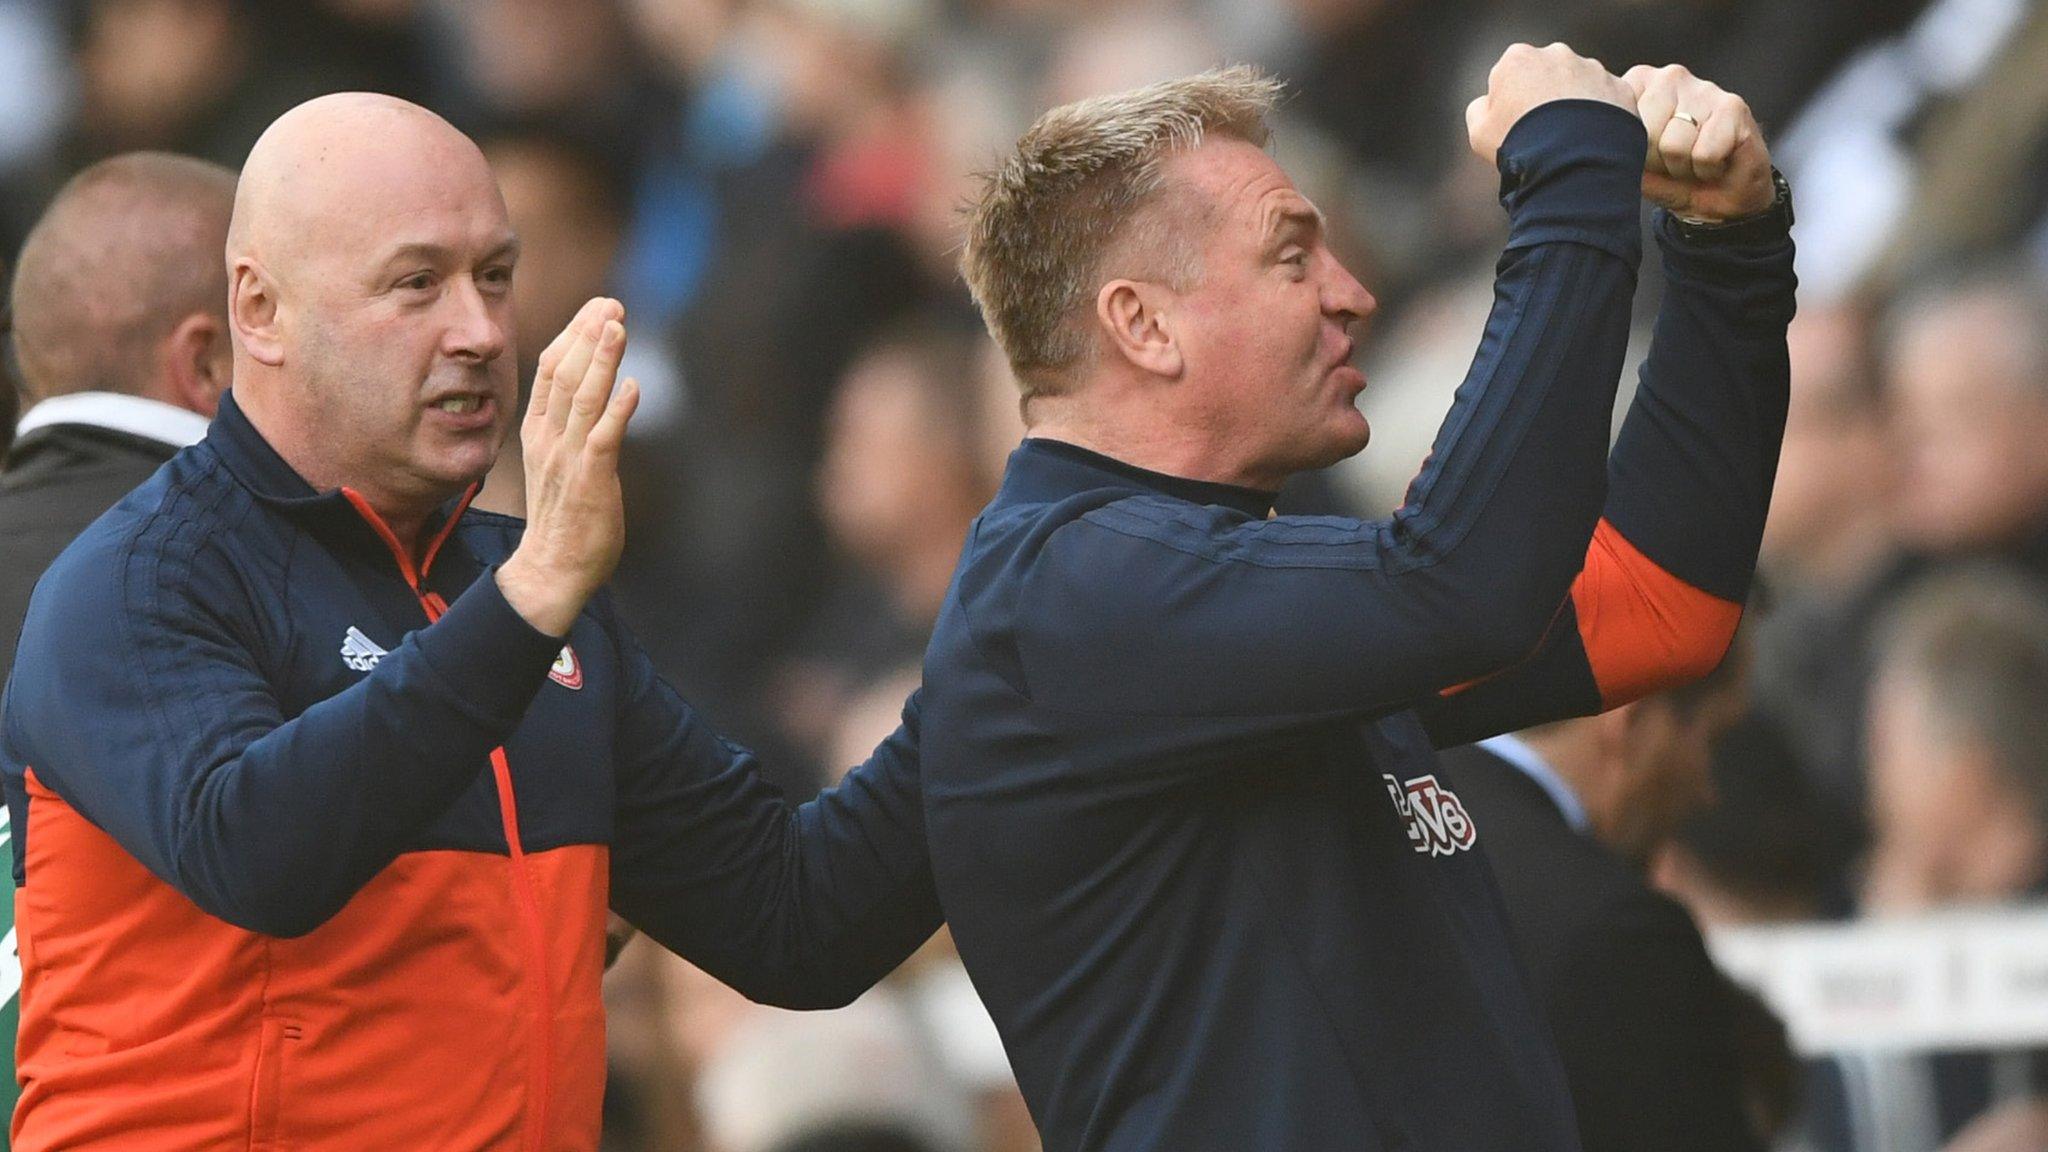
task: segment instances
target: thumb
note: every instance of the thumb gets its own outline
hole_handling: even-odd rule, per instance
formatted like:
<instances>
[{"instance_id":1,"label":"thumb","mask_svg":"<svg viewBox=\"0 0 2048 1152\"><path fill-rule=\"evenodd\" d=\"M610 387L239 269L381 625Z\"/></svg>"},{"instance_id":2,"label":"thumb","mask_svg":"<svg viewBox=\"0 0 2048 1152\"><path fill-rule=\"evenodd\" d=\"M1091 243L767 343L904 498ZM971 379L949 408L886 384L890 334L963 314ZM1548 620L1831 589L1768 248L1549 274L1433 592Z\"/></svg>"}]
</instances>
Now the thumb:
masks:
<instances>
[{"instance_id":1,"label":"thumb","mask_svg":"<svg viewBox=\"0 0 2048 1152\"><path fill-rule=\"evenodd\" d=\"M1682 213L1690 206L1695 185L1663 174L1647 171L1643 174L1641 186L1643 197L1671 211Z\"/></svg>"},{"instance_id":2,"label":"thumb","mask_svg":"<svg viewBox=\"0 0 2048 1152\"><path fill-rule=\"evenodd\" d=\"M1482 95L1469 103L1465 111L1465 119L1470 143L1475 152L1479 152L1482 158L1491 159L1490 148L1482 149L1481 140L1481 129L1490 110L1490 96Z\"/></svg>"}]
</instances>

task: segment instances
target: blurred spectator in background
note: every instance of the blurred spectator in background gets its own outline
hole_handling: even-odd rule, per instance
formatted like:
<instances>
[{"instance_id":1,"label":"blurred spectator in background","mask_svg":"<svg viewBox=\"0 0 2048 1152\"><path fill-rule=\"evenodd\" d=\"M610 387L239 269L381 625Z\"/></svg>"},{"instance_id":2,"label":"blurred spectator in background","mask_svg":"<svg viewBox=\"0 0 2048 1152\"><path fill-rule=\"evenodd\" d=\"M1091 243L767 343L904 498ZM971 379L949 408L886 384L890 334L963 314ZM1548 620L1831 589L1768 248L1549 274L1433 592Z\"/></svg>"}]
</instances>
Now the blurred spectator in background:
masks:
<instances>
[{"instance_id":1,"label":"blurred spectator in background","mask_svg":"<svg viewBox=\"0 0 2048 1152\"><path fill-rule=\"evenodd\" d=\"M1978 566L1933 577L1908 593L1878 629L1876 670L1868 716L1874 846L1863 890L1865 908L1884 915L1926 913L1972 905L2010 904L2041 899L2048 876L2048 589L2008 569ZM1862 1071L1848 1079L1848 1100L1867 1118L1854 1127L1883 1135L1883 1147L1931 1148L1991 1109L2020 1108L2048 1087L2048 1051L2003 1050L1852 1055L1843 1062ZM2002 1127L2008 1136L2025 1120L2010 1113L1981 1127L1957 1147L2038 1147L1993 1142Z\"/></svg>"},{"instance_id":2,"label":"blurred spectator in background","mask_svg":"<svg viewBox=\"0 0 2048 1152\"><path fill-rule=\"evenodd\" d=\"M1865 848L1860 715L1869 666L1864 637L1897 583L1892 578L1895 461L1865 312L1851 305L1804 305L1787 333L1792 385L1785 437L1760 560L1776 604L1757 626L1755 691L1764 708L1779 720L1774 732L1793 742L1793 760L1777 764L1802 776L1798 784L1826 810L1812 830L1832 877L1827 886L1846 892L1847 875Z\"/></svg>"},{"instance_id":3,"label":"blurred spectator in background","mask_svg":"<svg viewBox=\"0 0 2048 1152\"><path fill-rule=\"evenodd\" d=\"M1785 725L1754 709L1712 743L1712 805L1693 814L1657 854L1651 871L1656 887L1678 898L1708 932L1733 927L1795 923L1843 913L1849 905L1835 858L1830 853L1829 819L1815 800ZM1798 1091L1772 1111L1790 1119L1776 1146L1785 1152L1860 1152L1855 1117L1873 1114L1869 1077L1849 1073L1838 1057L1814 1057L1792 1067ZM1738 1008L1746 1076L1772 1068L1772 1052L1786 1057L1784 1027L1772 1016ZM1773 624L1772 612L1755 617L1759 637ZM1769 1077L1751 1094L1769 1097ZM1738 997L1749 998L1747 990L1735 988Z\"/></svg>"},{"instance_id":4,"label":"blurred spectator in background","mask_svg":"<svg viewBox=\"0 0 2048 1152\"><path fill-rule=\"evenodd\" d=\"M564 330L584 301L607 293L627 211L621 173L606 155L577 135L538 124L507 125L480 137L479 146L490 164L521 246L513 304L522 403L534 377L547 334ZM524 516L523 461L519 436L510 436L475 504L483 510ZM622 364L622 378L636 375L633 364Z\"/></svg>"},{"instance_id":5,"label":"blurred spectator in background","mask_svg":"<svg viewBox=\"0 0 2048 1152\"><path fill-rule=\"evenodd\" d=\"M1779 598L1808 594L1830 600L1857 588L1892 547L1889 530L1891 459L1884 420L1879 375L1870 353L1868 320L1862 310L1846 305L1803 307L1787 331L1792 387L1785 437L1760 559Z\"/></svg>"},{"instance_id":6,"label":"blurred spectator in background","mask_svg":"<svg viewBox=\"0 0 2048 1152\"><path fill-rule=\"evenodd\" d=\"M1652 872L1657 887L1679 898L1705 928L1798 922L1823 918L1832 903L1827 886L1833 877L1823 853L1824 816L1800 772L1796 750L1782 723L1752 710L1713 742L1711 776L1713 803L1693 813L1655 855ZM1756 631L1760 634L1771 617L1759 616Z\"/></svg>"},{"instance_id":7,"label":"blurred spectator in background","mask_svg":"<svg viewBox=\"0 0 2048 1152\"><path fill-rule=\"evenodd\" d=\"M1898 488L1898 530L1906 548L1933 556L2004 555L2039 574L2048 575L2048 441L2048 295L2037 280L2025 274L1991 272L1910 297L1889 322L1888 379L1897 444L1904 468Z\"/></svg>"},{"instance_id":8,"label":"blurred spectator in background","mask_svg":"<svg viewBox=\"0 0 2048 1152\"><path fill-rule=\"evenodd\" d=\"M0 686L10 673L30 593L43 572L76 535L181 448L200 439L231 374L224 248L235 188L234 173L203 161L161 153L138 153L105 160L81 172L60 191L26 240L11 288L12 349L31 405L0 465ZM13 901L0 907L11 986L0 985L0 1108L10 1115L19 1091L11 1064L18 1021L19 960L14 956ZM0 374L0 418L12 432L15 385Z\"/></svg>"},{"instance_id":9,"label":"blurred spectator in background","mask_svg":"<svg viewBox=\"0 0 2048 1152\"><path fill-rule=\"evenodd\" d=\"M780 683L782 715L818 765L834 764L825 741L845 710L868 686L899 667L920 663L970 523L995 491L1001 473L989 469L982 449L984 408L976 381L984 339L932 328L919 328L888 336L856 359L828 408L825 445L816 481L817 504L842 568L831 592L806 629ZM1021 436L1021 419L1012 418L1016 435Z\"/></svg>"},{"instance_id":10,"label":"blurred spectator in background","mask_svg":"<svg viewBox=\"0 0 2048 1152\"><path fill-rule=\"evenodd\" d=\"M234 173L203 161L160 153L137 153L106 160L79 173L57 196L22 248L12 285L13 349L29 406L0 476L0 677L11 667L28 596L40 574L77 533L184 446L200 439L231 374L223 251L235 188Z\"/></svg>"},{"instance_id":11,"label":"blurred spectator in background","mask_svg":"<svg viewBox=\"0 0 2048 1152\"><path fill-rule=\"evenodd\" d=\"M1900 603L1882 639L1870 712L1871 790L1876 841L1864 894L1867 907L1889 914L1957 905L2028 900L2041 897L2048 878L2048 590L2033 580L1989 569L1974 569L1933 580Z\"/></svg>"},{"instance_id":12,"label":"blurred spectator in background","mask_svg":"<svg viewBox=\"0 0 2048 1152\"><path fill-rule=\"evenodd\" d=\"M1788 1118L1781 1106L1762 1129L1750 1106L1755 1066L1744 1067L1742 1050L1748 1011L1708 956L1701 933L1682 905L1651 888L1643 872L1656 852L1686 820L1713 802L1709 747L1742 713L1745 651L1738 645L1716 673L1693 684L1593 717L1564 721L1444 753L1442 772L1470 813L1499 885L1515 945L1564 1063L1586 1152L1761 1150ZM1770 1064L1784 1066L1791 1058L1781 1039Z\"/></svg>"}]
</instances>

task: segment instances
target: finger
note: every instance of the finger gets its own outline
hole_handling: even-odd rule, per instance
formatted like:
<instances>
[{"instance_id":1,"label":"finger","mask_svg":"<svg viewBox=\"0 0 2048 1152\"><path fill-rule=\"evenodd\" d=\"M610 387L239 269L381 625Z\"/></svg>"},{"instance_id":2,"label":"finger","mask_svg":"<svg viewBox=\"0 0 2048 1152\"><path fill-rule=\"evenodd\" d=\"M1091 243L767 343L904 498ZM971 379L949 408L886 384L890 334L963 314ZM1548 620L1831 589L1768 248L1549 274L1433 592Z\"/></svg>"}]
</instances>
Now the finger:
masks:
<instances>
[{"instance_id":1,"label":"finger","mask_svg":"<svg viewBox=\"0 0 2048 1152\"><path fill-rule=\"evenodd\" d=\"M1690 210L1695 185L1660 174L1646 172L1642 179L1642 193L1645 198L1677 214L1684 215Z\"/></svg>"},{"instance_id":2,"label":"finger","mask_svg":"<svg viewBox=\"0 0 2048 1152\"><path fill-rule=\"evenodd\" d=\"M1672 115L1677 109L1675 94L1668 83L1657 82L1654 77L1652 82L1637 100L1637 113L1644 125L1648 141L1645 169L1656 174L1669 175L1670 171L1659 143L1672 122Z\"/></svg>"},{"instance_id":3,"label":"finger","mask_svg":"<svg viewBox=\"0 0 2048 1152\"><path fill-rule=\"evenodd\" d=\"M600 298L592 302L593 306L571 342L553 377L553 392L548 411L549 426L558 433L565 429L571 417L570 409L596 353L600 338L610 320L612 310L610 301Z\"/></svg>"},{"instance_id":4,"label":"finger","mask_svg":"<svg viewBox=\"0 0 2048 1152\"><path fill-rule=\"evenodd\" d=\"M615 320L607 320L602 329L586 371L570 402L562 435L562 443L572 449L582 449L591 430L607 407L625 344L625 327Z\"/></svg>"},{"instance_id":5,"label":"finger","mask_svg":"<svg viewBox=\"0 0 2048 1152\"><path fill-rule=\"evenodd\" d=\"M1707 182L1718 181L1727 174L1732 157L1741 141L1742 123L1747 114L1723 108L1712 114L1701 127L1692 149L1692 165L1697 179Z\"/></svg>"},{"instance_id":6,"label":"finger","mask_svg":"<svg viewBox=\"0 0 2048 1152\"><path fill-rule=\"evenodd\" d=\"M1483 158L1490 159L1482 145L1481 131L1489 109L1489 96L1482 95L1469 103L1465 112L1465 117L1470 145Z\"/></svg>"},{"instance_id":7,"label":"finger","mask_svg":"<svg viewBox=\"0 0 2048 1152\"><path fill-rule=\"evenodd\" d=\"M545 415L551 397L553 377L575 332L590 309L592 302L586 301L569 323L551 341L539 357L528 408L528 420Z\"/></svg>"},{"instance_id":8,"label":"finger","mask_svg":"<svg viewBox=\"0 0 2048 1152\"><path fill-rule=\"evenodd\" d=\"M1693 146L1700 135L1700 127L1674 113L1668 120L1662 133L1657 139L1656 149L1661 156L1665 172L1676 180L1691 181L1696 179L1692 161Z\"/></svg>"},{"instance_id":9,"label":"finger","mask_svg":"<svg viewBox=\"0 0 2048 1152\"><path fill-rule=\"evenodd\" d=\"M1655 67L1645 64L1639 64L1630 68L1622 77L1623 82L1634 92L1639 103L1653 81L1658 71Z\"/></svg>"},{"instance_id":10,"label":"finger","mask_svg":"<svg viewBox=\"0 0 2048 1152\"><path fill-rule=\"evenodd\" d=\"M586 442L586 455L599 460L614 460L622 448L628 423L639 402L640 392L638 381L630 377L621 383L610 399L603 414L592 429Z\"/></svg>"}]
</instances>

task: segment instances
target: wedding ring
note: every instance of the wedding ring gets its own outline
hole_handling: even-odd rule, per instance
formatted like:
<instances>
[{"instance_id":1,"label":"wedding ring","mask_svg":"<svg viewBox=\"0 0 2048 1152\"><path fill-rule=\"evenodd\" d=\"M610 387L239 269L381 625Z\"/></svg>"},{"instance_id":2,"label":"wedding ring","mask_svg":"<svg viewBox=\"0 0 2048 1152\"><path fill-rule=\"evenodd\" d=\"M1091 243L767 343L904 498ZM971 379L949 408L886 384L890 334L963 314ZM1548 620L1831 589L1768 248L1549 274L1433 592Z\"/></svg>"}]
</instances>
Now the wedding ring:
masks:
<instances>
[{"instance_id":1,"label":"wedding ring","mask_svg":"<svg viewBox=\"0 0 2048 1152\"><path fill-rule=\"evenodd\" d=\"M1693 126L1696 130L1700 128L1700 122L1692 115L1683 111L1676 111L1671 114L1673 119L1681 120Z\"/></svg>"}]
</instances>

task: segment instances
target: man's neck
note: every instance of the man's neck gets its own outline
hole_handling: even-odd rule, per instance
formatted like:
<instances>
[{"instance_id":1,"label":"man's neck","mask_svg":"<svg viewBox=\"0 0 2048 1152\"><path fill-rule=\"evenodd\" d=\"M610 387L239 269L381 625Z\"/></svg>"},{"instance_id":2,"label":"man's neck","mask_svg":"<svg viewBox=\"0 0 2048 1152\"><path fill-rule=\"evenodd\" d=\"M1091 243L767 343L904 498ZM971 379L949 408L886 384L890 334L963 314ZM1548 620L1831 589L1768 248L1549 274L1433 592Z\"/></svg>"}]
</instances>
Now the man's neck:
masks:
<instances>
[{"instance_id":1,"label":"man's neck","mask_svg":"<svg viewBox=\"0 0 2048 1152\"><path fill-rule=\"evenodd\" d=\"M359 496L405 550L410 560L417 562L421 555L425 523L446 497L423 496L412 498L389 492L377 485L366 484L345 465L337 464L313 447L314 440L293 422L276 416L260 400L254 403L238 397L244 414L254 428L286 464L317 492L332 492L345 488Z\"/></svg>"},{"instance_id":2,"label":"man's neck","mask_svg":"<svg viewBox=\"0 0 2048 1152\"><path fill-rule=\"evenodd\" d=\"M1230 446L1177 422L1148 414L1127 418L1097 419L1068 407L1032 420L1026 435L1062 441L1139 468L1179 478L1274 492L1288 479L1284 473L1270 474L1238 458Z\"/></svg>"}]
</instances>

